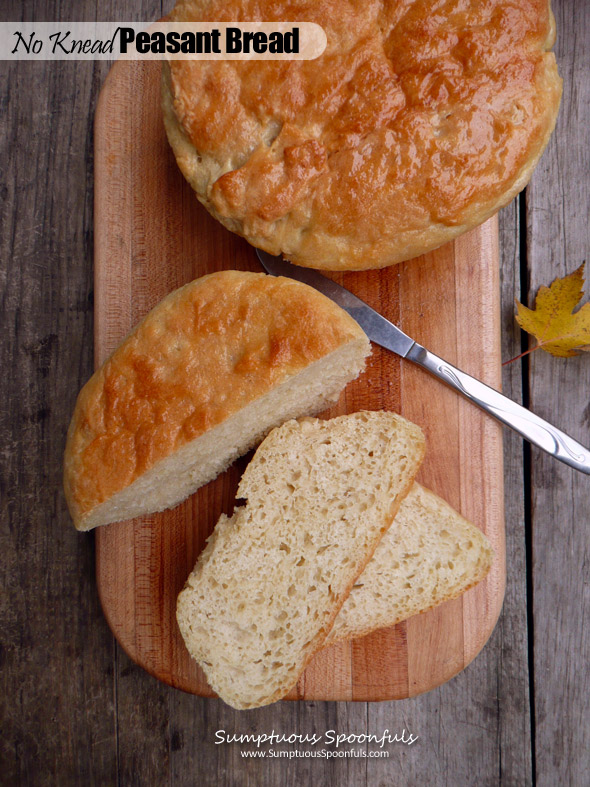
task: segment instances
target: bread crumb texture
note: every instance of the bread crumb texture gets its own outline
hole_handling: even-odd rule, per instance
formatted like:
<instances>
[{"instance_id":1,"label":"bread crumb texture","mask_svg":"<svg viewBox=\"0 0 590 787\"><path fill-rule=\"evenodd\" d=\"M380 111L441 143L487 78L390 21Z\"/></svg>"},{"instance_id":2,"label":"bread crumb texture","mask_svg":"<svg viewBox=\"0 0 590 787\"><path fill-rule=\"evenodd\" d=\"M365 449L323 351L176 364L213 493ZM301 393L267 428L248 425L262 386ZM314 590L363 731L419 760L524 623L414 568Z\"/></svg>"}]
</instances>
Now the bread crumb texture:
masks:
<instances>
[{"instance_id":1,"label":"bread crumb texture","mask_svg":"<svg viewBox=\"0 0 590 787\"><path fill-rule=\"evenodd\" d=\"M337 398L344 385L361 371L370 345L361 329L346 313L314 289L291 280L247 272L227 271L205 276L172 293L154 308L81 390L69 430L65 458L65 490L75 523L82 529L173 506L259 441L270 429L287 418L318 411ZM92 518L104 503L108 509Z\"/></svg>"},{"instance_id":2,"label":"bread crumb texture","mask_svg":"<svg viewBox=\"0 0 590 787\"><path fill-rule=\"evenodd\" d=\"M424 439L420 428L389 412L361 412L325 421L310 419L288 422L271 432L257 451L242 477L237 496L248 501L229 518L222 516L177 602L178 623L189 652L201 664L213 689L228 703L237 708L257 707L278 700L292 688L309 659L322 644L352 586L392 522L399 505L410 488L424 453Z\"/></svg>"},{"instance_id":3,"label":"bread crumb texture","mask_svg":"<svg viewBox=\"0 0 590 787\"><path fill-rule=\"evenodd\" d=\"M167 133L181 169L209 211L229 228L273 254L282 253L299 265L337 270L382 267L429 251L488 218L526 185L554 127L561 94L561 82L551 48L555 37L554 19L547 0L475 0L467 1L393 0L286 2L263 0L179 0L170 17L177 21L302 21L319 23L328 35L325 54L312 61L173 61L164 68L163 105Z\"/></svg>"},{"instance_id":4,"label":"bread crumb texture","mask_svg":"<svg viewBox=\"0 0 590 787\"><path fill-rule=\"evenodd\" d=\"M479 582L487 575L493 560L493 550L487 538L477 527L466 520L437 495L415 483L407 497L402 501L394 523L380 542L371 560L352 588L326 640L326 645L340 640L363 636L377 629L392 626L416 614L424 612L461 594Z\"/></svg>"}]
</instances>

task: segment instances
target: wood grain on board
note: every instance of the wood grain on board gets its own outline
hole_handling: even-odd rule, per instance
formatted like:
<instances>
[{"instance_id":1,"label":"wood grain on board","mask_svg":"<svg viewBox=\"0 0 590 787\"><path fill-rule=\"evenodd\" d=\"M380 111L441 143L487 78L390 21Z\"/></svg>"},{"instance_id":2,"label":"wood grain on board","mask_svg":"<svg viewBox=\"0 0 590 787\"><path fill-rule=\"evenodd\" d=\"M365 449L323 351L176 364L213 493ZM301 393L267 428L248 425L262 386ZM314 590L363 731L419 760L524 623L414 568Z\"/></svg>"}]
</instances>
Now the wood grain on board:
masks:
<instances>
[{"instance_id":1,"label":"wood grain on board","mask_svg":"<svg viewBox=\"0 0 590 787\"><path fill-rule=\"evenodd\" d=\"M427 373L374 346L365 374L346 389L337 405L326 416L363 409L393 409L419 424L427 434L428 452L419 478L488 534L497 556L486 580L463 596L428 613L356 641L335 646L317 655L288 698L312 700L379 700L405 698L427 691L453 676L475 657L489 637L501 608L505 582L502 447L501 427ZM141 317L170 291L205 273L225 269L260 270L254 251L244 240L228 232L205 212L180 174L166 140L159 108L159 63L120 63L113 67L102 90L95 121L95 361L100 364ZM114 634L131 658L160 680L201 696L213 696L198 666L189 657L175 623L175 600L221 512L231 513L237 484L247 461L247 456L176 509L97 530L97 577L103 609ZM384 270L333 275L338 280L434 352L496 388L500 382L499 277L497 222L494 218L481 227L420 259Z\"/></svg>"}]
</instances>

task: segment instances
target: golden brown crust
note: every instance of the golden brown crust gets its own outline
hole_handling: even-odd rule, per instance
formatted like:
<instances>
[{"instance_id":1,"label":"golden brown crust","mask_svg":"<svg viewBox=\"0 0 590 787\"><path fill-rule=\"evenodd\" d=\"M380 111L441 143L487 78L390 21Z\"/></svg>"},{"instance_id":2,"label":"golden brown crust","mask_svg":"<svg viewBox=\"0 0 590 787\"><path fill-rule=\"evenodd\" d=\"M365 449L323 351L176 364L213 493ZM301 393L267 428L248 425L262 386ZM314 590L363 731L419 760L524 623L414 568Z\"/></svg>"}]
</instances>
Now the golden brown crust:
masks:
<instances>
[{"instance_id":1,"label":"golden brown crust","mask_svg":"<svg viewBox=\"0 0 590 787\"><path fill-rule=\"evenodd\" d=\"M547 0L498 0L458 5L450 0L435 10L427 0L347 2L328 0L289 3L253 0L179 0L170 18L177 20L230 21L247 20L314 21L328 33L326 53L314 61L174 61L164 72L164 112L169 138L182 171L208 209L229 228L271 253L282 253L300 265L332 269L355 269L380 267L407 259L436 247L491 216L526 185L554 127L562 88L553 54L547 51L554 41L554 22Z\"/></svg>"},{"instance_id":2,"label":"golden brown crust","mask_svg":"<svg viewBox=\"0 0 590 787\"><path fill-rule=\"evenodd\" d=\"M296 281L253 273L226 271L205 276L170 294L150 312L81 390L68 433L65 460L65 493L75 521L131 483L157 463L315 361L364 334L354 320L319 292Z\"/></svg>"}]
</instances>

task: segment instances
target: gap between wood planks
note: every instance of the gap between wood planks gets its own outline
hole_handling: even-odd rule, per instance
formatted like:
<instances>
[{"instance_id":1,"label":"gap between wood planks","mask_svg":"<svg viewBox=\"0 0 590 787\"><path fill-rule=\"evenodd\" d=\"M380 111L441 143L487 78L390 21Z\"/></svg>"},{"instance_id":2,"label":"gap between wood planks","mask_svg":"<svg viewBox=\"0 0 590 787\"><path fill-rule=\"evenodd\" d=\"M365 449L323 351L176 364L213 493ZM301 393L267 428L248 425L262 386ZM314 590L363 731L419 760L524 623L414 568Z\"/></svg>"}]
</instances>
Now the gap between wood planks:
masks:
<instances>
[{"instance_id":1,"label":"gap between wood planks","mask_svg":"<svg viewBox=\"0 0 590 787\"><path fill-rule=\"evenodd\" d=\"M527 604L526 614L527 632L528 678L532 784L536 785L535 688L534 638L533 570L532 492L531 444L523 439L524 518L525 534L526 596ZM527 209L527 188L519 194L518 201L519 251L520 279L520 302L528 305L528 288ZM526 355L521 358L522 401L523 407L530 407L530 357ZM527 332L521 331L521 353L528 349L529 339Z\"/></svg>"}]
</instances>

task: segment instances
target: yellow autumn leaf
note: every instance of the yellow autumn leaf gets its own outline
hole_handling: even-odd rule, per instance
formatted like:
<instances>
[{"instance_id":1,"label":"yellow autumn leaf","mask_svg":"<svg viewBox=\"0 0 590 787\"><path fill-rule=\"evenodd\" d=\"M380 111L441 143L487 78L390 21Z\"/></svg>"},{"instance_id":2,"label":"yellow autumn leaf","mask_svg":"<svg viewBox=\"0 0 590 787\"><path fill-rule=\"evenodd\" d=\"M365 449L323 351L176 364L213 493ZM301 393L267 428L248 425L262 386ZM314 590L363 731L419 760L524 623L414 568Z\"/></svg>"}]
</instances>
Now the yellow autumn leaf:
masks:
<instances>
[{"instance_id":1,"label":"yellow autumn leaf","mask_svg":"<svg viewBox=\"0 0 590 787\"><path fill-rule=\"evenodd\" d=\"M579 350L588 350L590 343L590 303L585 304L577 312L573 311L583 297L584 263L571 274L562 278L557 278L549 287L541 286L537 294L534 309L530 309L517 301L517 321L521 328L537 339L537 344L532 350L540 348L555 356L566 357L577 355Z\"/></svg>"}]
</instances>

